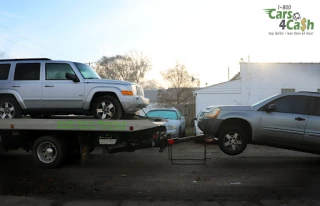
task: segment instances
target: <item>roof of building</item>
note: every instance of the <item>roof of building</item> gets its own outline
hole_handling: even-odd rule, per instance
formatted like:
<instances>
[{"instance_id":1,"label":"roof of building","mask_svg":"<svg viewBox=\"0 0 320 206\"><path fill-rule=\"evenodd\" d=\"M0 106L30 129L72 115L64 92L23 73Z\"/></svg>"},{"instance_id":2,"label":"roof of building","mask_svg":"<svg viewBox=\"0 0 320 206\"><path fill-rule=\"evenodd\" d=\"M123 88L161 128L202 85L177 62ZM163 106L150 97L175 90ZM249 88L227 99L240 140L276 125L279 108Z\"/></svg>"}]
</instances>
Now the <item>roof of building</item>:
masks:
<instances>
[{"instance_id":1,"label":"roof of building","mask_svg":"<svg viewBox=\"0 0 320 206\"><path fill-rule=\"evenodd\" d=\"M229 80L230 81L231 81L235 80L240 79L240 72L238 72L234 77Z\"/></svg>"}]
</instances>

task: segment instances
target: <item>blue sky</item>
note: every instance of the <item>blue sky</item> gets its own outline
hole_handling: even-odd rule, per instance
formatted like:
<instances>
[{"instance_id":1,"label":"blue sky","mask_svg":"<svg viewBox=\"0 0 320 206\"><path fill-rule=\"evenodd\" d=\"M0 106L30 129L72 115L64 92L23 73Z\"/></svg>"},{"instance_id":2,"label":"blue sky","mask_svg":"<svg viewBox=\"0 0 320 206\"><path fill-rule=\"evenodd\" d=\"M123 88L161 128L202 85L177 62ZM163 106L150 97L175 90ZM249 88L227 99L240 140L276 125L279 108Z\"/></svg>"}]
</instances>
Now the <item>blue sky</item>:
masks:
<instances>
[{"instance_id":1,"label":"blue sky","mask_svg":"<svg viewBox=\"0 0 320 206\"><path fill-rule=\"evenodd\" d=\"M201 86L227 81L227 68L230 67L231 76L238 72L239 68L238 63L239 59L250 55L250 59L255 62L320 62L320 57L314 48L319 48L320 42L318 24L320 27L320 16L316 5L312 6L315 1L290 1L293 10L298 11L315 22L314 34L310 36L269 36L268 31L279 31L278 21L269 20L262 9L275 7L279 4L289 3L284 1L262 1L246 0L241 1L185 0L95 0L90 1L78 0L66 0L44 1L37 0L23 1L14 0L10 1L1 1L0 14L0 50L6 52L8 57L45 57L83 62L96 62L103 54L107 56L126 53L131 50L136 50L144 52L153 60L153 70L146 75L148 79L160 79L160 71L173 67L177 60L185 64L191 73L201 80Z\"/></svg>"}]
</instances>

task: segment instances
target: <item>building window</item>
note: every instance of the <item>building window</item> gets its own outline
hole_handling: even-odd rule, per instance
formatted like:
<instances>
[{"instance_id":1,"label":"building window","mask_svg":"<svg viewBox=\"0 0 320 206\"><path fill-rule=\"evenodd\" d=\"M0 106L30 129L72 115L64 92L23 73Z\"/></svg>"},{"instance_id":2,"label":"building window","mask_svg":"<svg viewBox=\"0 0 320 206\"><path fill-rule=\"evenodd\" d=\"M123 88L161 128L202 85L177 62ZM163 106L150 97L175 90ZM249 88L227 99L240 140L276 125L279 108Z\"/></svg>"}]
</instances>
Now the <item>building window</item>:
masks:
<instances>
[{"instance_id":1,"label":"building window","mask_svg":"<svg viewBox=\"0 0 320 206\"><path fill-rule=\"evenodd\" d=\"M285 89L281 89L281 93L284 93L295 92L295 89L287 88L283 88Z\"/></svg>"}]
</instances>

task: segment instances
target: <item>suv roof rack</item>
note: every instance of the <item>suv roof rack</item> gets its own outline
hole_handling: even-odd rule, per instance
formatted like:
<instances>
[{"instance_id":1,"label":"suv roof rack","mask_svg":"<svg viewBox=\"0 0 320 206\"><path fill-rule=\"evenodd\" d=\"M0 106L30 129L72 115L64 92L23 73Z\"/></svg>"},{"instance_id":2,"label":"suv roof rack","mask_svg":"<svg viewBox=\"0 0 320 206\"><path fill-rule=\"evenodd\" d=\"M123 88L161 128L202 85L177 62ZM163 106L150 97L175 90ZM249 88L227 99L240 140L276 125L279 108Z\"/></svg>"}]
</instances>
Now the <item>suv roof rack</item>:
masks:
<instances>
[{"instance_id":1,"label":"suv roof rack","mask_svg":"<svg viewBox=\"0 0 320 206\"><path fill-rule=\"evenodd\" d=\"M31 60L29 61L38 60L52 60L48 58L23 58L21 59L0 59L0 62L7 61L26 61Z\"/></svg>"},{"instance_id":2,"label":"suv roof rack","mask_svg":"<svg viewBox=\"0 0 320 206\"><path fill-rule=\"evenodd\" d=\"M319 92L305 91L298 91L298 93L310 93L319 94Z\"/></svg>"}]
</instances>

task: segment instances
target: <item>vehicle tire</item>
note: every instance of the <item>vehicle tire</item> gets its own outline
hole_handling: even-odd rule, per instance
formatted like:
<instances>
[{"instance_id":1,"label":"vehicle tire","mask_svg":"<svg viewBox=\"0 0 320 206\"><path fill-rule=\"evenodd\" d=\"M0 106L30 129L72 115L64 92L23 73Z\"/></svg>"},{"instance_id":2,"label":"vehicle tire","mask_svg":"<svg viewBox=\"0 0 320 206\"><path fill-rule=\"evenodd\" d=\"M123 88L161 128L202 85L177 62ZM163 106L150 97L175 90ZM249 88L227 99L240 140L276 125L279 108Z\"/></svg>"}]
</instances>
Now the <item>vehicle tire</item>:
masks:
<instances>
[{"instance_id":1,"label":"vehicle tire","mask_svg":"<svg viewBox=\"0 0 320 206\"><path fill-rule=\"evenodd\" d=\"M36 165L37 164L42 167L47 169L51 169L58 168L62 163L65 158L66 152L66 146L65 142L61 139L51 136L44 136L39 138L34 142L32 150L34 161L35 159Z\"/></svg>"},{"instance_id":2,"label":"vehicle tire","mask_svg":"<svg viewBox=\"0 0 320 206\"><path fill-rule=\"evenodd\" d=\"M93 114L96 119L120 119L122 115L122 107L120 103L115 97L109 96L103 96L98 98L93 102L92 111Z\"/></svg>"},{"instance_id":3,"label":"vehicle tire","mask_svg":"<svg viewBox=\"0 0 320 206\"><path fill-rule=\"evenodd\" d=\"M237 126L228 126L221 131L219 136L218 143L220 148L225 154L230 155L237 155L241 153L246 149L248 142L248 137L245 131L241 128Z\"/></svg>"},{"instance_id":4,"label":"vehicle tire","mask_svg":"<svg viewBox=\"0 0 320 206\"><path fill-rule=\"evenodd\" d=\"M4 98L0 98L0 119L7 119L18 118L22 118L22 110L20 106L14 97L2 97Z\"/></svg>"}]
</instances>

